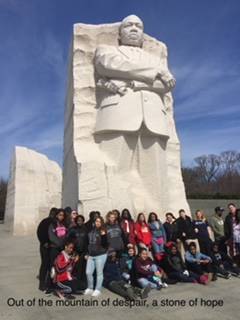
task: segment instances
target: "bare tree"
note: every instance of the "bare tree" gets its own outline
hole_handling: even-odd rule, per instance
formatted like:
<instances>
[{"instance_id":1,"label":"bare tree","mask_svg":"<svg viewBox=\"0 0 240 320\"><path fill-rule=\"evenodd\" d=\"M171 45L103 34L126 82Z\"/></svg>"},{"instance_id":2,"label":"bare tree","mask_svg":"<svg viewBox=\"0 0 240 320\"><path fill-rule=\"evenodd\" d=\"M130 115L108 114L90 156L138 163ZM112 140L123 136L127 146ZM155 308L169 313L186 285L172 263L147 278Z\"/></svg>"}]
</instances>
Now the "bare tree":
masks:
<instances>
[{"instance_id":1,"label":"bare tree","mask_svg":"<svg viewBox=\"0 0 240 320\"><path fill-rule=\"evenodd\" d=\"M238 172L239 174L240 168L240 153L236 151L232 150L228 150L230 151L225 151L220 154L222 171L223 171L223 175L227 176L231 176L236 174Z\"/></svg>"},{"instance_id":2,"label":"bare tree","mask_svg":"<svg viewBox=\"0 0 240 320\"><path fill-rule=\"evenodd\" d=\"M211 155L203 155L196 158L194 160L197 165L195 168L195 170L197 170L199 174L202 178L204 183L208 184L213 181L216 180L218 172L219 172L221 163L221 159L220 156L213 154L209 154Z\"/></svg>"}]
</instances>

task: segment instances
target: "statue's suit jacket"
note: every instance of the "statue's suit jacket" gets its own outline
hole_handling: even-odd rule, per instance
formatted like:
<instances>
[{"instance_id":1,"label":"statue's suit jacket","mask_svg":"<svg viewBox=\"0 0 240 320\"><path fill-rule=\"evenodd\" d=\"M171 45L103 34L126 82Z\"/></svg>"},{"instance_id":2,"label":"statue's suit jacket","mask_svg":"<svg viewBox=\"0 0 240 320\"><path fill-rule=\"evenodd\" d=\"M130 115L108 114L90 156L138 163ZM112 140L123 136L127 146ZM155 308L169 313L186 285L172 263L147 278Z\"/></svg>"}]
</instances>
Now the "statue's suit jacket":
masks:
<instances>
[{"instance_id":1,"label":"statue's suit jacket","mask_svg":"<svg viewBox=\"0 0 240 320\"><path fill-rule=\"evenodd\" d=\"M167 114L160 94L168 91L161 81L160 88L155 88L154 82L158 73L162 70L161 58L144 51L143 49L129 46L99 46L96 51L95 58L95 69L99 78L103 78L107 81L109 80L119 87L124 85L128 86L126 95L121 96L120 94L103 90L102 96L98 105L98 110L96 122L95 133L114 131L138 131L144 122L146 126L152 134L162 135L168 137L167 118ZM134 90L132 87L129 83L134 83Z\"/></svg>"}]
</instances>

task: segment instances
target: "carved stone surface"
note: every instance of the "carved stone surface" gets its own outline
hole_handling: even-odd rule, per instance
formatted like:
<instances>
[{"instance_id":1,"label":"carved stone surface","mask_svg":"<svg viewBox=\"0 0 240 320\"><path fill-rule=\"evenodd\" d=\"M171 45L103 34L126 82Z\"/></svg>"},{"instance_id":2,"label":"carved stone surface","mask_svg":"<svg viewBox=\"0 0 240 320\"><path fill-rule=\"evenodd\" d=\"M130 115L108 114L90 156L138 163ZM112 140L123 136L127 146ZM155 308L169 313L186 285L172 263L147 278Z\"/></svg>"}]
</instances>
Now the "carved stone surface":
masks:
<instances>
[{"instance_id":1,"label":"carved stone surface","mask_svg":"<svg viewBox=\"0 0 240 320\"><path fill-rule=\"evenodd\" d=\"M5 216L5 224L12 230L14 235L24 235L35 234L37 225L39 221L47 216L51 207L61 207L61 196L62 174L61 169L57 163L48 159L46 156L35 151L22 147L16 146L11 163L9 180L7 194L7 200Z\"/></svg>"},{"instance_id":2,"label":"carved stone surface","mask_svg":"<svg viewBox=\"0 0 240 320\"><path fill-rule=\"evenodd\" d=\"M118 51L119 23L98 25L74 24L72 45L70 53L69 76L67 98L65 112L63 187L63 206L69 205L74 208L78 208L79 212L87 216L90 210L100 210L103 214L114 208L120 209L128 208L134 213L155 211L162 217L168 211L177 212L181 207L189 212L189 207L186 200L185 191L180 168L180 144L176 132L173 111L173 99L170 91L161 95L159 106L164 108L164 123L159 122L159 129L155 116L159 113L148 113L147 118L143 120L144 114L126 114L127 110L134 107L134 97L128 104L124 103L125 113L116 113L115 120L112 112L110 116L114 118L109 122L107 106L104 111L106 116L103 121L100 116L103 98L103 90L96 85L100 77L96 65L95 52L104 45ZM167 68L167 49L165 44L145 34L142 50L158 60L163 68ZM139 89L137 93L144 99L145 107L145 115L149 111L147 103L150 93L144 89ZM125 129L123 121L129 117L131 129ZM133 96L132 89L128 87L128 93ZM110 126L114 120L115 128ZM113 95L113 100L117 97Z\"/></svg>"}]
</instances>

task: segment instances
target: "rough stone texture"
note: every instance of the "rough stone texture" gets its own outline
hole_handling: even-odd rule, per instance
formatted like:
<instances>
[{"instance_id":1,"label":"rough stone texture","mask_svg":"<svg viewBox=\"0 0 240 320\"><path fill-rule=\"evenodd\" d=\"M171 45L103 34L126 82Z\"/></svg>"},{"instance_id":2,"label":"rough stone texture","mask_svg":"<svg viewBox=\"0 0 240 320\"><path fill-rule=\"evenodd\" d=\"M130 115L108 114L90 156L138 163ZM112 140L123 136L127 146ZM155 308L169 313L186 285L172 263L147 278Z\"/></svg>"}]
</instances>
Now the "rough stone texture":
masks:
<instances>
[{"instance_id":1,"label":"rough stone texture","mask_svg":"<svg viewBox=\"0 0 240 320\"><path fill-rule=\"evenodd\" d=\"M7 195L7 199L5 217L5 224L12 230L14 235L29 235L36 232L36 227L39 221L47 216L50 208L53 207L61 207L61 196L62 174L61 169L57 163L48 159L46 156L35 151L22 147L16 146L12 159L10 169L10 174Z\"/></svg>"},{"instance_id":2,"label":"rough stone texture","mask_svg":"<svg viewBox=\"0 0 240 320\"><path fill-rule=\"evenodd\" d=\"M114 24L96 25L74 24L72 46L70 52L69 79L65 115L64 150L63 189L63 206L69 205L74 208L78 208L79 212L87 216L90 210L99 210L104 214L113 208L122 209L127 206L135 215L141 211L155 211L162 216L168 211L177 212L181 207L189 211L189 207L185 195L185 191L180 168L180 144L176 132L173 111L173 99L170 93L165 95L164 102L168 112L167 123L170 137L166 147L166 163L162 168L159 162L159 173L152 182L152 191L159 183L163 192L160 199L153 199L151 193L146 191L140 177L133 172L129 175L123 175L116 171L116 164L112 163L100 149L101 145L94 134L97 112L95 76L93 63L96 47L101 44L118 46L118 33L119 23ZM145 39L143 49L162 57L163 63L167 63L167 50L165 44L145 34ZM120 154L119 160L124 161L124 154ZM146 169L149 164L144 164Z\"/></svg>"}]
</instances>

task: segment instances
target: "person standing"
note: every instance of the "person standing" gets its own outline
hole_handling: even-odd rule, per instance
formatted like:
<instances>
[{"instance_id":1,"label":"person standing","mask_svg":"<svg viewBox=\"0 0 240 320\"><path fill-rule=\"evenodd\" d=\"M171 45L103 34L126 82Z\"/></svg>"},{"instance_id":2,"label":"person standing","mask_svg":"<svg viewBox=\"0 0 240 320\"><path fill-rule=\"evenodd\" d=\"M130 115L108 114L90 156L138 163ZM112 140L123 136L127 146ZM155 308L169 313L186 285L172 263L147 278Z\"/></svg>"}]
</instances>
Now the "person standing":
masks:
<instances>
[{"instance_id":1,"label":"person standing","mask_svg":"<svg viewBox=\"0 0 240 320\"><path fill-rule=\"evenodd\" d=\"M227 253L227 249L225 244L224 225L224 220L222 216L224 212L224 208L222 208L218 206L218 207L215 208L215 213L211 218L209 221L209 224L212 229L214 234L215 242L219 244L220 250L226 253Z\"/></svg>"},{"instance_id":2,"label":"person standing","mask_svg":"<svg viewBox=\"0 0 240 320\"><path fill-rule=\"evenodd\" d=\"M102 217L97 217L95 221L93 229L89 232L88 237L88 253L86 256L87 261L86 270L86 274L87 278L88 286L84 293L86 295L91 295L94 297L100 296L103 282L103 271L107 258L108 244L106 228L104 224L104 221ZM94 291L94 280L93 275L96 268L96 285Z\"/></svg>"},{"instance_id":3,"label":"person standing","mask_svg":"<svg viewBox=\"0 0 240 320\"><path fill-rule=\"evenodd\" d=\"M107 213L106 220L106 227L108 242L109 246L109 250L113 250L117 252L117 254L119 254L124 250L123 233L123 232L119 224L117 215L115 212L111 211Z\"/></svg>"},{"instance_id":4,"label":"person standing","mask_svg":"<svg viewBox=\"0 0 240 320\"><path fill-rule=\"evenodd\" d=\"M166 233L166 236L167 242L171 241L175 242L176 241L177 233L177 228L176 219L172 213L170 212L169 212L165 214L166 220L163 225Z\"/></svg>"},{"instance_id":5,"label":"person standing","mask_svg":"<svg viewBox=\"0 0 240 320\"><path fill-rule=\"evenodd\" d=\"M138 247L138 248L142 248L149 249L151 248L152 239L152 235L143 213L139 213L135 224L136 240Z\"/></svg>"},{"instance_id":6,"label":"person standing","mask_svg":"<svg viewBox=\"0 0 240 320\"><path fill-rule=\"evenodd\" d=\"M178 217L176 221L177 227L177 237L184 242L184 241L188 239L192 239L195 237L193 228L192 221L190 217L186 215L185 210L181 209L180 211L179 209L179 219Z\"/></svg>"},{"instance_id":7,"label":"person standing","mask_svg":"<svg viewBox=\"0 0 240 320\"><path fill-rule=\"evenodd\" d=\"M70 240L72 240L75 246L76 251L79 257L79 259L76 264L75 268L76 272L76 277L78 281L78 290L82 290L86 289L86 259L84 258L87 252L88 234L87 229L84 223L85 219L83 215L77 215L74 222L75 222L75 226L69 229L67 237Z\"/></svg>"},{"instance_id":8,"label":"person standing","mask_svg":"<svg viewBox=\"0 0 240 320\"><path fill-rule=\"evenodd\" d=\"M123 231L124 240L125 248L130 244L134 246L136 245L135 234L135 228L133 220L130 213L128 209L127 210L126 208L122 210L121 219L120 225Z\"/></svg>"},{"instance_id":9,"label":"person standing","mask_svg":"<svg viewBox=\"0 0 240 320\"><path fill-rule=\"evenodd\" d=\"M66 215L64 209L58 209L54 218L48 229L48 234L50 242L50 264L52 268L55 259L64 247L64 241L66 240L67 232L67 228L65 224L66 222Z\"/></svg>"},{"instance_id":10,"label":"person standing","mask_svg":"<svg viewBox=\"0 0 240 320\"><path fill-rule=\"evenodd\" d=\"M237 210L236 205L232 203L228 204L229 213L226 217L224 223L224 231L227 243L228 243L229 248L229 252L231 256L232 257L236 260L240 259L239 258L240 252L240 223L239 210Z\"/></svg>"},{"instance_id":11,"label":"person standing","mask_svg":"<svg viewBox=\"0 0 240 320\"><path fill-rule=\"evenodd\" d=\"M210 237L210 232L208 222L207 222L203 213L201 210L197 210L195 214L196 215L196 219L193 221L193 225L196 237L198 240L201 252L209 256L211 255L212 241Z\"/></svg>"},{"instance_id":12,"label":"person standing","mask_svg":"<svg viewBox=\"0 0 240 320\"><path fill-rule=\"evenodd\" d=\"M162 260L164 253L164 246L166 242L166 233L162 223L159 219L156 213L152 212L149 214L148 221L149 226L151 233L152 231L152 248L154 256L154 257L158 263L159 262Z\"/></svg>"},{"instance_id":13,"label":"person standing","mask_svg":"<svg viewBox=\"0 0 240 320\"><path fill-rule=\"evenodd\" d=\"M53 207L50 211L48 217L42 220L39 224L37 228L37 236L40 243L40 251L41 263L39 273L39 290L43 291L47 290L47 289L49 285L49 281L50 277L49 278L50 268L50 254L49 241L50 243L48 232L49 227L53 220L56 214L58 209Z\"/></svg>"}]
</instances>

